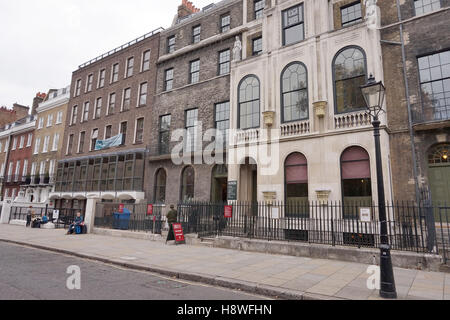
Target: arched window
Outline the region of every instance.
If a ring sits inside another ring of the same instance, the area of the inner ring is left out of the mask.
[[[238,93],[239,104],[239,108],[238,113],[239,113],[238,120],[239,121],[238,128],[243,129],[258,128],[260,125],[260,83],[256,76],[248,76],[242,80],[239,86]]]
[[[293,153],[285,161],[285,195],[287,206],[286,211],[286,215],[289,216],[303,214],[307,214],[308,200],[308,170],[306,157],[300,153]]]
[[[346,149],[343,153],[341,157],[342,188],[344,205],[346,207],[344,210],[344,216],[357,215],[357,206],[371,206],[372,200],[371,178],[370,165],[370,159],[366,150],[360,147],[354,146]],[[353,206],[352,210],[348,209]]]
[[[367,75],[365,54],[362,49],[355,47],[348,47],[341,50],[336,56],[333,63],[334,84],[335,96],[335,109],[336,113],[344,113],[364,109],[365,105],[364,99],[360,89],[360,87],[366,83]]]
[[[166,171],[162,168],[157,171],[156,175],[155,184],[155,193],[154,200],[156,204],[164,204],[166,199],[166,186],[167,176]]]
[[[428,156],[428,160],[430,165],[439,164],[450,164],[450,145],[448,144],[441,144],[431,149],[431,150]]]
[[[281,77],[282,93],[282,121],[287,122],[308,119],[309,113],[307,83],[307,71],[305,66],[300,63],[296,62],[287,66],[282,73]]]
[[[194,199],[195,177],[195,172],[193,168],[194,167],[188,166],[183,171],[182,176],[181,197],[181,201],[189,201]]]

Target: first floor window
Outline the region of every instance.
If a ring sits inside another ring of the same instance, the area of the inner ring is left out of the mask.
[[[91,140],[91,151],[95,151],[95,149],[98,137],[99,130],[98,129],[94,129],[92,133]]]
[[[165,71],[165,81],[164,90],[167,91],[172,90],[173,88],[173,82],[174,72],[173,68]]]
[[[219,75],[223,75],[231,73],[230,72],[230,59],[231,61],[230,49],[226,49],[228,50],[221,51],[219,54]]]
[[[112,127],[113,126],[110,125],[106,126],[105,131],[105,140],[111,138],[112,134]]]
[[[295,121],[307,119],[309,116],[308,88],[307,87],[307,72],[305,66],[300,63],[292,63],[286,67],[281,76],[282,94],[282,121],[285,122]]]
[[[446,51],[425,56],[418,59],[420,82],[422,96],[423,112],[424,120],[443,120],[450,119],[450,51]]]
[[[261,54],[263,50],[262,47],[262,37],[258,37],[258,38],[253,39],[252,44],[252,53],[253,55],[257,55]]]
[[[159,153],[160,155],[167,154],[169,153],[170,145],[170,137],[171,119],[171,115],[165,115],[160,117],[159,139]]]
[[[197,83],[199,82],[200,66],[200,60],[197,60],[190,62],[190,83],[192,84]]]
[[[144,123],[144,118],[141,118],[137,120],[136,123],[135,143],[142,143],[143,141]]]
[[[215,113],[215,118],[217,134],[221,136],[220,140],[216,135],[216,148],[226,148],[228,145],[228,137],[230,126],[230,102],[224,102],[222,103],[216,104]]]
[[[258,79],[254,76],[248,76],[242,80],[238,90],[239,104],[239,129],[247,129],[256,128],[260,126],[260,84]]]
[[[197,141],[197,137],[198,115],[198,109],[194,109],[186,111],[186,133],[187,135],[185,141],[185,151],[188,152],[192,152],[196,150]]]
[[[88,102],[87,101],[84,105],[83,115],[83,119],[82,117],[83,122],[88,121],[89,117],[89,113],[90,103]]]
[[[83,131],[84,132],[80,132],[79,141],[78,149],[78,153],[82,153],[84,152],[84,148],[85,134],[87,134]]]

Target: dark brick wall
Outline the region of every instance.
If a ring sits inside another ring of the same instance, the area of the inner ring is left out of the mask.
[[[334,28],[337,30],[342,28],[342,26],[341,7],[343,7],[352,3],[358,2],[358,0],[343,0],[337,2],[333,4],[334,26]],[[365,15],[365,9],[364,2],[365,1],[361,0],[362,11],[362,15],[363,19]]]
[[[401,46],[386,44],[382,44],[385,83],[387,90],[386,94],[388,122],[391,133],[391,161],[394,193],[394,197],[398,200],[415,200],[415,191],[413,182],[413,163],[410,134],[408,128],[408,114],[401,51]],[[422,55],[428,55],[446,49],[450,49],[450,33],[442,30],[448,30],[448,21],[450,21],[450,11],[446,11],[413,20],[404,24],[404,33],[406,57],[407,75],[411,107],[414,119],[422,113],[422,108],[419,76],[417,58]],[[427,157],[429,149],[438,142],[438,135],[447,134],[447,141],[449,141],[449,124],[444,124],[444,128],[425,130],[419,130],[419,125],[414,125],[414,141],[418,171],[419,187],[421,188],[427,185],[427,174],[428,168]],[[388,25],[398,21],[397,13],[396,0],[378,1],[382,14],[382,25]],[[400,41],[399,25],[381,30],[381,36],[382,40]],[[403,19],[414,17],[414,1],[407,1],[400,7]],[[449,1],[443,0],[442,2],[445,6],[449,6]]]
[[[222,16],[229,13],[231,17],[231,27],[232,29],[242,25],[242,9],[243,11],[242,1],[230,1],[230,3],[220,8],[212,9],[202,14],[198,14],[194,17],[185,21],[162,33],[160,49],[161,55],[167,54],[167,38],[175,35],[176,39],[175,50],[178,50],[187,46],[192,45],[192,29],[194,26],[201,25],[201,41],[221,33],[220,25]]]
[[[156,85],[156,64],[159,54],[159,43],[160,35],[156,34],[93,64],[74,72],[72,77],[71,90],[71,98],[69,102],[66,123],[66,128],[63,143],[63,158],[71,158],[80,156],[93,155],[137,148],[145,148],[148,143],[147,139],[150,132],[150,116]],[[112,136],[119,134],[119,126],[122,121],[128,121],[127,136],[125,146],[118,147],[105,151],[89,151],[91,133],[94,128],[99,128],[99,139],[103,139],[106,125],[112,125]],[[144,116],[144,142],[134,146],[135,120]],[[148,82],[147,106],[137,108],[139,85],[144,82]],[[131,87],[131,105],[128,111],[120,112],[124,89]],[[151,50],[150,69],[140,73],[143,52],[149,49]],[[116,107],[113,115],[106,115],[109,96],[112,92],[116,92]],[[124,79],[126,62],[129,57],[134,57],[134,67],[133,76]],[[78,139],[80,131],[86,131],[86,136],[83,153],[77,154]],[[95,109],[95,100],[102,96],[102,109],[100,118],[93,120]],[[87,122],[80,123],[84,103],[90,101],[89,118]],[[119,63],[119,74],[117,82],[110,84],[112,69],[114,63]],[[106,68],[105,84],[103,88],[97,89],[99,70]],[[92,73],[94,77],[92,91],[84,94],[87,75]],[[69,134],[74,134],[72,156],[65,156]],[[72,110],[74,105],[78,105],[78,117],[76,125],[70,125]],[[76,82],[78,78],[82,80],[80,96],[74,97]]]

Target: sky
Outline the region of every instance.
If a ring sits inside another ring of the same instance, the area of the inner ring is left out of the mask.
[[[37,92],[47,93],[49,89],[58,89],[70,85],[72,72],[81,64],[159,27],[169,28],[182,0],[4,0],[0,0],[0,106],[11,108],[14,103],[30,106]],[[193,4],[200,9],[219,0],[192,0]]]

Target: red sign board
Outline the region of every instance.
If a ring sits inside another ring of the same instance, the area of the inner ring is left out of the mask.
[[[224,214],[225,218],[232,218],[233,214],[233,207],[231,206],[225,206]]]
[[[185,239],[183,229],[181,224],[173,224],[173,228],[175,239],[176,242],[179,243],[185,242]]]
[[[119,212],[121,215],[124,211],[125,205],[124,204],[120,204],[119,207]]]
[[[153,215],[153,205],[151,204],[149,205],[148,206],[147,215]]]

